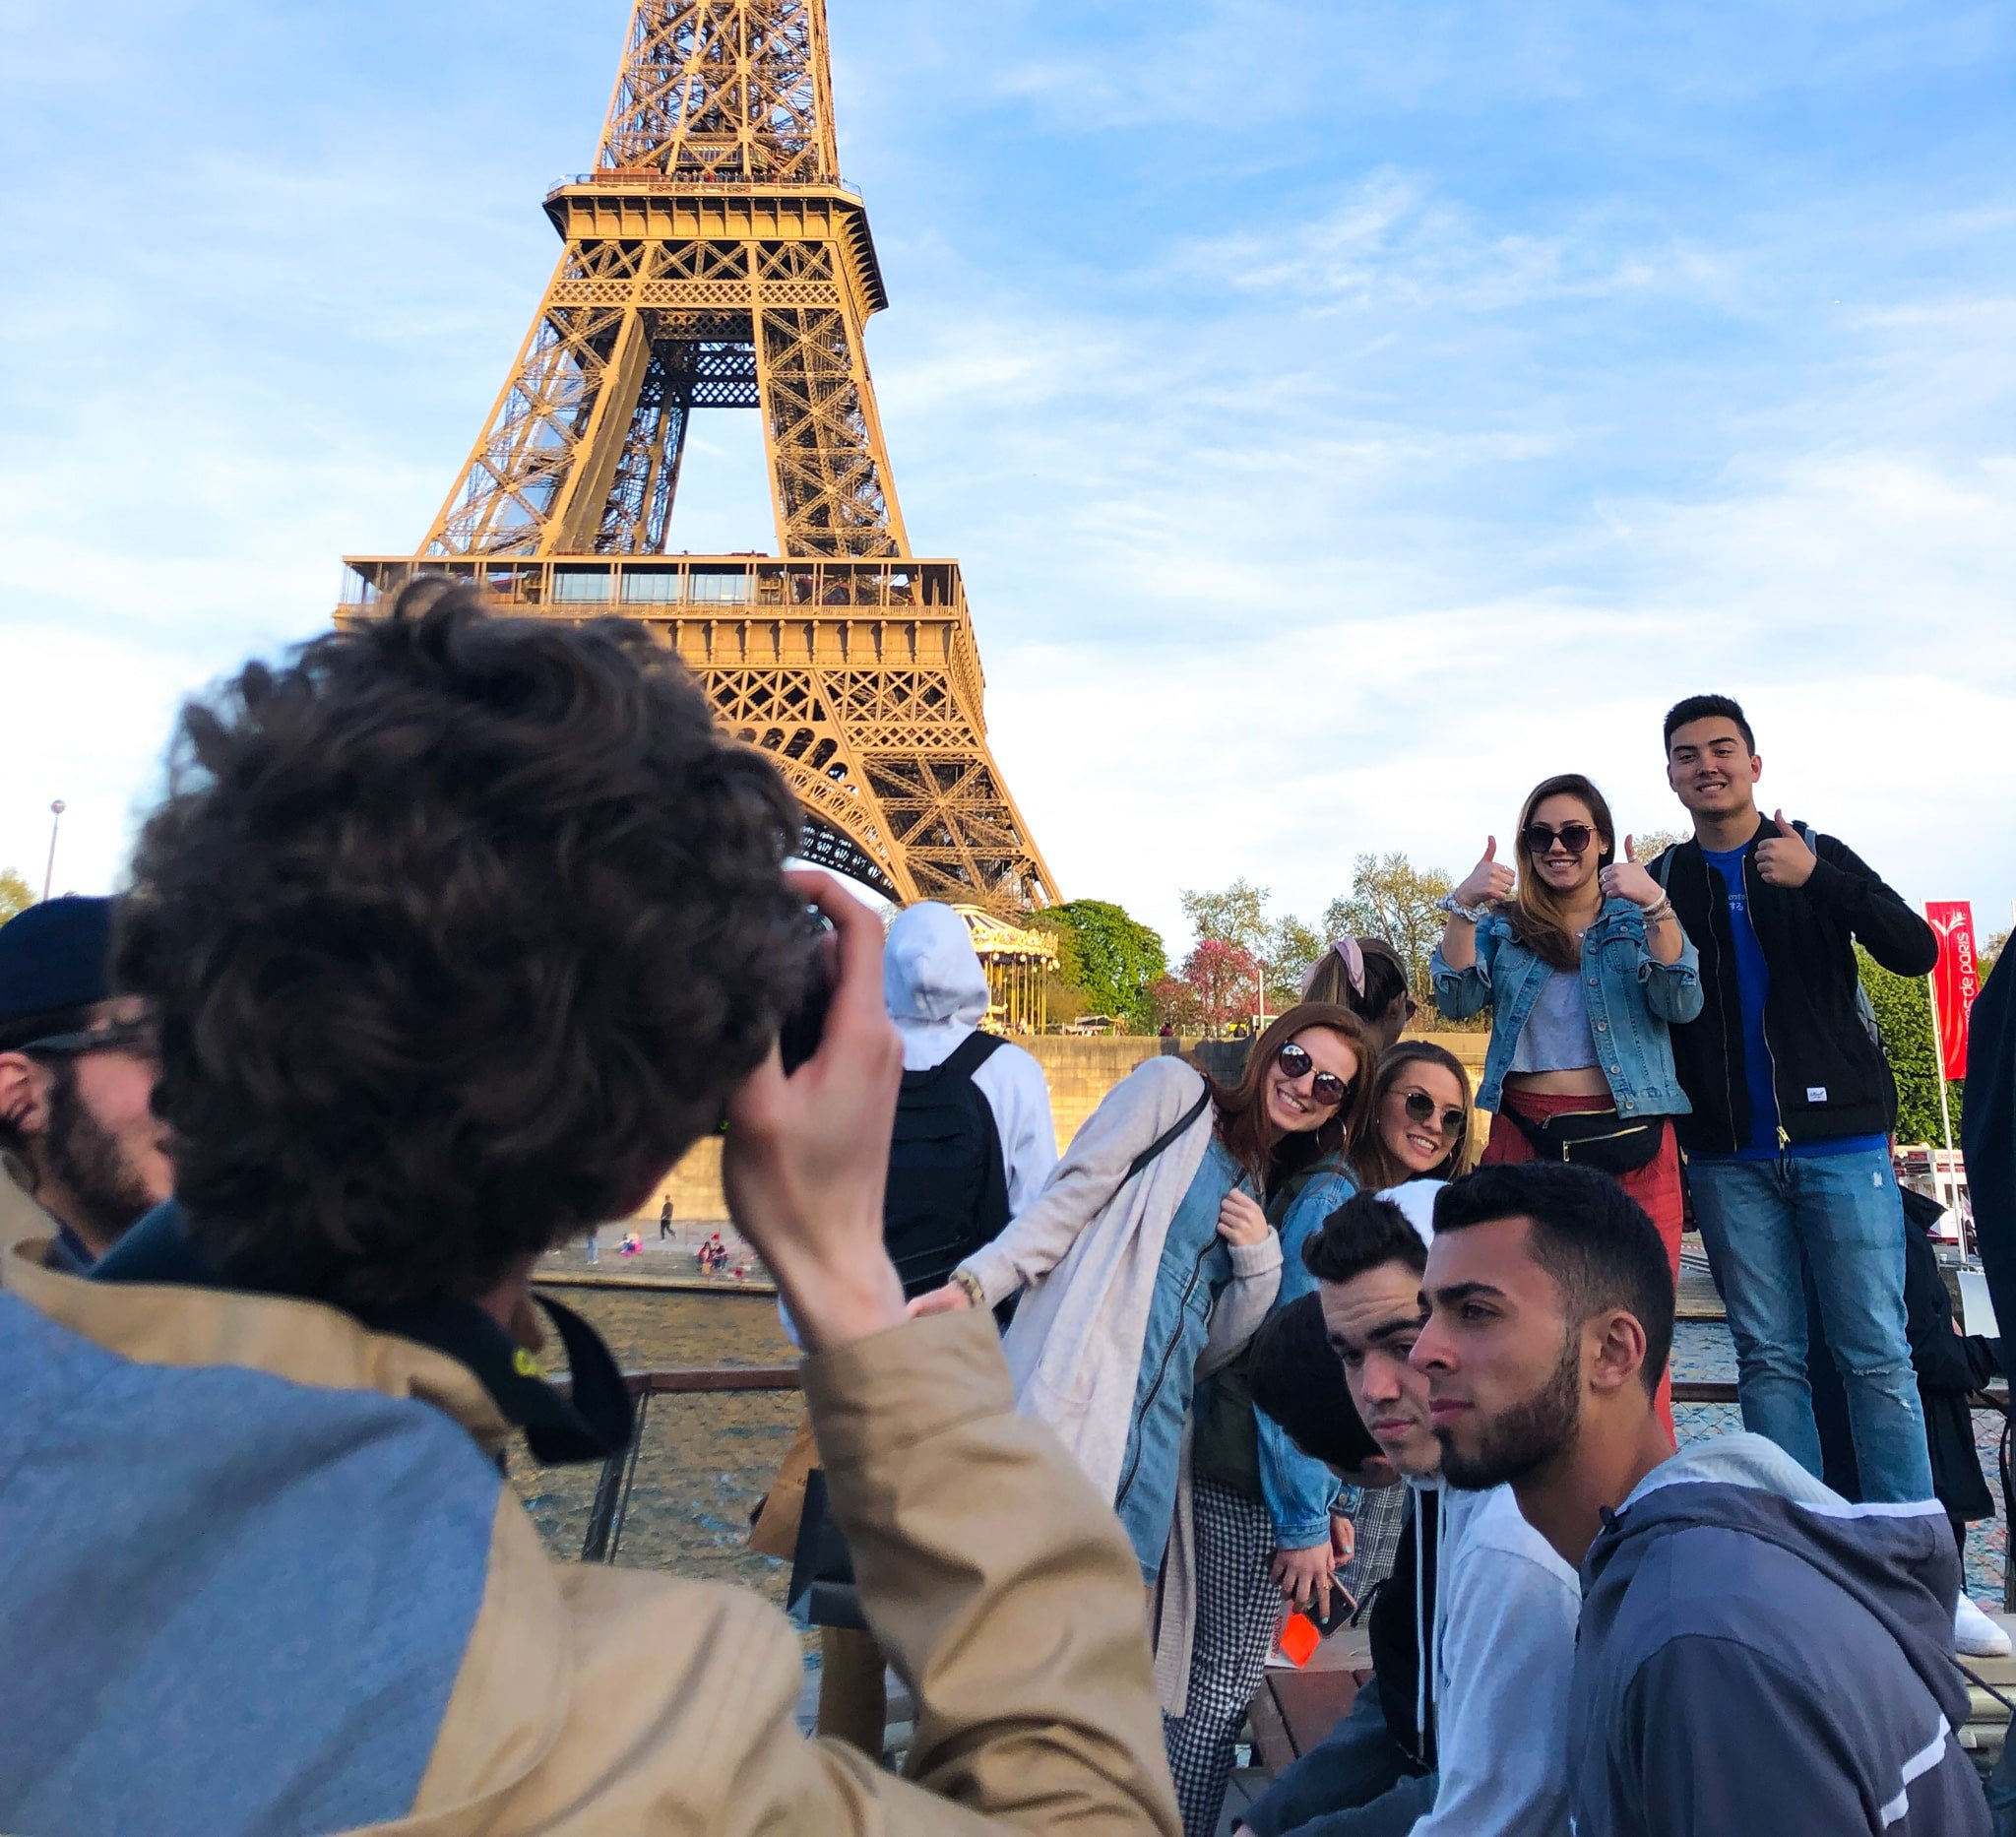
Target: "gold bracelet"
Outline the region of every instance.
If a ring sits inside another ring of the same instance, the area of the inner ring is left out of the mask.
[[[960,1268],[953,1272],[951,1281],[965,1293],[974,1310],[982,1312],[987,1311],[987,1302],[979,1281],[968,1269]]]

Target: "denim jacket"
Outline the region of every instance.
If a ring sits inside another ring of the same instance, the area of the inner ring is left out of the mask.
[[[1279,1549],[1304,1549],[1326,1541],[1330,1533],[1330,1511],[1342,1489],[1327,1464],[1301,1452],[1275,1420],[1255,1409],[1261,1486]],[[1354,1180],[1341,1166],[1315,1169],[1306,1178],[1284,1189],[1285,1208],[1279,1226],[1284,1263],[1275,1309],[1316,1291],[1319,1284],[1303,1262],[1302,1247],[1320,1229],[1327,1217],[1357,1191]]]
[[[1685,938],[1680,957],[1669,965],[1650,952],[1642,911],[1627,899],[1609,899],[1584,936],[1582,954],[1584,991],[1599,1057],[1620,1116],[1685,1114],[1691,1109],[1676,1077],[1669,1026],[1693,1020],[1704,1007],[1697,947]],[[1518,940],[1504,915],[1492,911],[1476,927],[1477,962],[1462,971],[1449,966],[1438,945],[1430,961],[1436,1006],[1447,1019],[1465,1019],[1489,1006],[1493,1023],[1477,1106],[1495,1112],[1500,1109],[1504,1082],[1528,1016],[1553,967]]]

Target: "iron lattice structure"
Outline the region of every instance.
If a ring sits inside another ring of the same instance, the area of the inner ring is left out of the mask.
[[[956,562],[914,558],[904,530],[866,360],[862,329],[887,300],[862,203],[839,178],[823,0],[637,0],[594,171],[550,191],[544,207],[565,245],[509,379],[417,556],[349,558],[344,616],[358,616],[416,570],[458,574],[508,605],[576,618],[613,611],[649,622],[695,671],[724,726],[778,760],[804,809],[803,855],[903,901],[931,897],[1006,913],[1053,902],[1056,890],[986,744],[979,661]],[[777,557],[667,555],[690,416],[717,407],[758,411],[771,475]]]

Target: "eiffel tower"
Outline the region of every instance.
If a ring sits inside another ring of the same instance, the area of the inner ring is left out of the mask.
[[[594,170],[549,192],[544,208],[565,245],[515,365],[466,465],[415,556],[347,557],[342,618],[362,616],[418,571],[457,575],[506,608],[571,618],[617,614],[648,623],[693,669],[724,726],[776,759],[804,812],[800,854],[902,903],[929,897],[1008,914],[1052,903],[1056,889],[985,741],[981,669],[957,561],[914,556],[898,504],[863,346],[865,319],[888,302],[861,200],[839,176],[823,0],[638,0]],[[672,554],[673,513],[691,416],[708,409],[756,409],[762,420],[777,537],[776,556]]]

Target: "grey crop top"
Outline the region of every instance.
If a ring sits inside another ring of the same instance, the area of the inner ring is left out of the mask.
[[[1597,1066],[1599,1059],[1579,972],[1552,970],[1529,1014],[1517,1043],[1509,1071],[1516,1074],[1571,1070]]]

